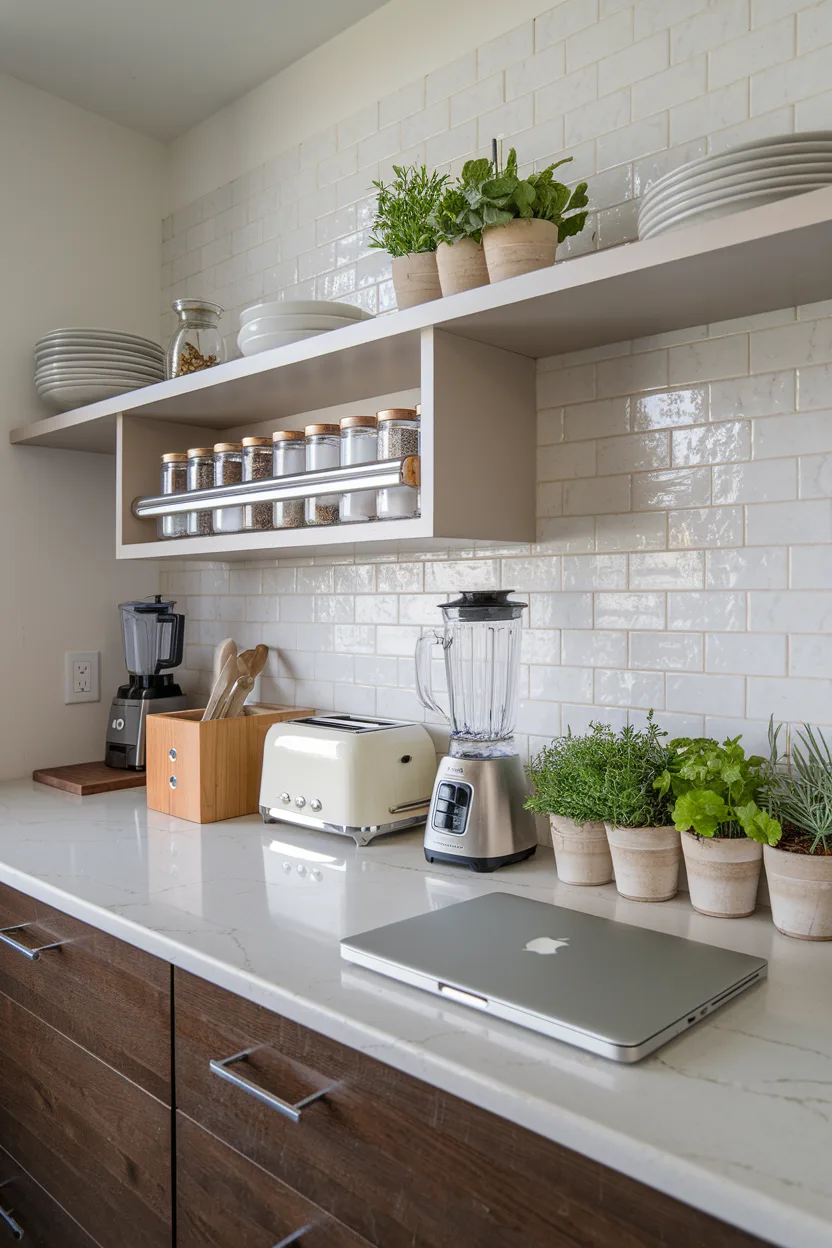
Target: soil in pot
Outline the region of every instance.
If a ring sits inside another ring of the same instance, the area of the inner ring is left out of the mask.
[[[671,899],[677,892],[681,851],[680,834],[673,826],[638,828],[626,828],[607,823],[606,828],[615,874],[617,891],[624,898],[636,901],[657,902]]]
[[[714,917],[737,918],[752,914],[756,906],[757,893],[762,862],[762,845],[747,838],[703,838],[686,831],[681,833],[681,841],[684,854],[692,907],[699,912]]]
[[[612,862],[604,824],[599,822],[586,822],[582,826],[566,816],[550,815],[550,823],[558,877],[564,883],[580,886],[600,886],[609,883],[613,879]]]
[[[763,852],[774,923],[778,930],[785,935],[806,940],[832,940],[832,854],[809,854],[798,844],[792,849],[764,846]]]
[[[550,266],[554,263],[558,239],[558,227],[551,222],[529,218],[518,218],[503,225],[493,226],[483,231],[483,245],[489,278],[492,283]]]
[[[392,274],[398,309],[402,309],[411,307],[440,298],[442,294],[440,285],[435,252],[420,252],[392,258]]]
[[[443,242],[439,244],[436,254],[437,265],[442,295],[444,296],[483,286],[489,283],[489,278],[483,246],[471,238],[464,238],[453,244]]]

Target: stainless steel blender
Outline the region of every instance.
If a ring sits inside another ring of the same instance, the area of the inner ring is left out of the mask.
[[[530,790],[513,738],[517,709],[522,612],[528,604],[509,600],[510,591],[463,591],[457,600],[442,605],[444,631],[428,630],[419,638],[416,653],[417,692],[424,706],[446,719],[451,725],[450,752],[439,764],[426,826],[425,854],[428,861],[455,862],[485,873],[533,855],[537,841],[533,815],[523,807]],[[434,645],[443,646],[449,703],[449,714],[434,700],[431,678],[431,652]]]
[[[144,600],[120,604],[125,662],[129,675],[129,682],[119,687],[111,705],[105,748],[105,762],[108,767],[140,771],[145,768],[145,722],[148,714],[187,709],[187,699],[171,674],[162,669],[177,667],[183,660],[184,616],[173,612],[175,602],[156,595],[152,601]]]

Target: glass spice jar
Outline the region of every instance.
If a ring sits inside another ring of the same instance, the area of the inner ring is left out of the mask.
[[[180,323],[166,351],[166,375],[169,379],[203,370],[225,361],[225,344],[219,329],[219,320],[224,310],[220,305],[207,300],[183,298],[174,301],[172,307]]]
[[[239,484],[242,480],[242,443],[219,443],[214,446],[214,486]],[[215,533],[239,533],[243,527],[243,505],[237,505],[213,509],[213,524]]]
[[[187,487],[189,491],[212,488],[214,484],[214,447],[190,448],[187,453],[188,462],[187,469]],[[192,536],[209,536],[214,533],[213,522],[213,515],[211,510],[187,512],[187,535]]]
[[[377,458],[378,430],[376,416],[352,416],[343,418],[340,422],[341,437],[340,458],[341,466],[346,466],[374,462]],[[340,497],[339,518],[342,523],[363,522],[376,519],[376,490],[364,490],[344,494]]]
[[[242,439],[242,480],[246,482],[270,479],[273,474],[273,462],[272,439],[267,437],[247,437]],[[245,505],[243,511],[243,529],[248,530],[271,530],[273,526],[273,503],[270,501]]]
[[[337,468],[340,464],[340,429],[338,425],[330,424],[312,424],[305,427],[306,446],[305,469],[309,471]],[[339,494],[316,496],[305,500],[305,519],[307,525],[329,525],[339,523]]]
[[[377,413],[378,425],[378,460],[399,459],[419,454],[419,419],[414,409],[387,409]],[[377,490],[377,515],[379,519],[411,518],[419,514],[419,492],[410,486],[397,486]]]
[[[187,455],[183,453],[166,453],[161,456],[161,491],[163,495],[173,495],[185,493],[187,489]],[[157,533],[160,538],[169,539],[187,535],[187,513],[162,515],[157,521]]]
[[[275,478],[303,473],[306,469],[306,441],[304,432],[297,430],[280,430],[273,434],[273,474]],[[273,525],[275,529],[297,528],[304,526],[304,499],[293,500],[276,501],[273,506]]]

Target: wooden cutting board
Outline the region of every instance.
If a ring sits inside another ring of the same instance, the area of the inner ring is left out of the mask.
[[[104,762],[92,762],[58,767],[35,770],[32,774],[33,781],[83,796],[146,786],[146,775],[144,771],[138,772],[107,767]]]

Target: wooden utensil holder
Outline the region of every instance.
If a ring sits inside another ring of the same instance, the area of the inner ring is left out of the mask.
[[[197,823],[211,823],[258,812],[264,739],[271,724],[312,715],[314,711],[309,708],[275,706],[271,708],[247,708],[250,712],[235,718],[202,722],[203,709],[149,715],[146,720],[147,736],[146,756],[147,804],[149,808]]]

